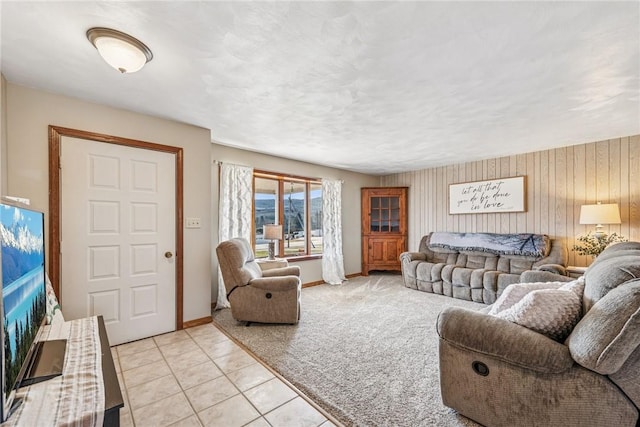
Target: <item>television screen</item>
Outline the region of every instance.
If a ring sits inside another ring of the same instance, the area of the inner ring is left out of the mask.
[[[2,202],[0,207],[1,256],[2,262],[2,311],[3,331],[2,406],[1,410],[2,420],[6,418],[14,395],[16,384],[23,372],[23,366],[30,355],[35,340],[46,313],[45,255],[44,244],[44,214],[27,208],[12,205]]]

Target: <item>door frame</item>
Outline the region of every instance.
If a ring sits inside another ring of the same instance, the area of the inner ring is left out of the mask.
[[[49,125],[49,240],[48,244],[49,268],[49,276],[54,290],[61,304],[63,296],[60,291],[60,263],[61,259],[60,250],[60,234],[61,222],[60,202],[62,189],[60,185],[60,160],[61,140],[63,136],[119,145],[140,149],[169,153],[175,155],[176,180],[175,203],[176,210],[175,215],[176,245],[175,249],[176,275],[175,279],[176,325],[176,330],[183,330],[183,231],[182,227],[183,219],[183,148],[119,137],[57,126]]]

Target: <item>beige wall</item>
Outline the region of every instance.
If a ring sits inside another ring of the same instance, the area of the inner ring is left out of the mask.
[[[421,236],[430,231],[536,232],[564,239],[569,246],[573,245],[576,236],[587,231],[590,226],[577,225],[580,205],[597,201],[620,203],[623,225],[607,227],[609,232],[615,231],[633,240],[640,240],[640,135],[520,155],[377,177],[242,150],[210,143],[210,132],[206,129],[86,102],[8,83],[2,77],[0,91],[1,193],[29,198],[35,208],[48,211],[48,177],[47,128],[49,124],[184,147],[184,217],[201,217],[202,229],[185,229],[184,321],[198,319],[209,315],[209,302],[217,298],[217,264],[212,249],[217,245],[218,175],[214,160],[254,167],[263,170],[303,176],[344,180],[343,193],[343,237],[346,274],[353,274],[361,271],[360,206],[360,188],[368,185],[409,186],[409,249],[416,249]],[[447,200],[448,184],[510,176],[527,175],[527,212],[503,214],[448,215]],[[305,284],[321,280],[321,261],[312,260],[299,263]],[[586,265],[590,260],[570,252],[570,265]]]
[[[7,129],[6,120],[7,116],[6,111],[7,111],[6,104],[6,81],[3,75],[0,74],[0,195],[6,194],[7,170],[6,154],[7,150]]]
[[[8,83],[6,87],[7,107],[7,194],[31,199],[32,206],[48,214],[48,125],[52,125],[182,147],[184,156],[184,217],[201,217],[202,229],[184,229],[184,321],[202,318],[210,315],[211,252],[210,167],[210,131],[202,128],[65,97]]]
[[[522,233],[544,233],[564,240],[570,249],[576,243],[575,238],[594,227],[578,224],[580,206],[598,201],[616,203],[620,206],[622,225],[605,226],[605,232],[616,232],[631,240],[640,241],[640,134],[630,137],[626,137],[525,154],[390,175],[381,178],[381,184],[391,186],[409,186],[409,250],[417,249],[420,237],[430,231]],[[527,212],[520,213],[448,215],[448,185],[454,183],[515,176],[526,175]],[[569,250],[569,265],[588,265],[591,259]]]
[[[376,186],[380,180],[376,177],[327,167],[233,148],[213,143],[211,151],[213,171],[212,176],[212,186],[213,190],[212,207],[214,219],[217,218],[218,206],[218,174],[217,167],[213,162],[217,161],[252,167],[261,170],[314,178],[340,179],[344,181],[342,193],[343,209],[343,248],[345,272],[349,274],[360,273],[361,267],[360,187]],[[300,265],[303,284],[322,280],[321,260],[310,260],[291,264]],[[213,249],[218,245],[217,222],[213,226]],[[214,277],[213,301],[217,296],[217,278]],[[213,256],[214,274],[217,274],[217,261]]]

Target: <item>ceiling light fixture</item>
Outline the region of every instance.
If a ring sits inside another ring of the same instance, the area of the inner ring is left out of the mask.
[[[119,31],[107,28],[99,27],[88,29],[86,35],[89,40],[94,46],[105,61],[114,68],[122,73],[130,73],[138,71],[148,62],[154,57],[151,51],[144,43],[129,35]]]

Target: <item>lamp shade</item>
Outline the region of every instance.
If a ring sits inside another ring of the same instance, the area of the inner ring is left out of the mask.
[[[276,240],[280,240],[282,237],[282,225],[268,224],[263,226],[264,233],[264,237],[265,239]]]
[[[114,68],[122,73],[130,73],[138,71],[149,61],[153,58],[151,51],[146,45],[133,37],[113,29],[103,28],[92,28],[87,31],[87,37],[95,47],[103,59]]]
[[[594,224],[598,225],[605,224],[621,224],[621,219],[618,205],[616,202],[612,204],[604,204],[582,205],[581,208],[579,222],[581,224]]]

